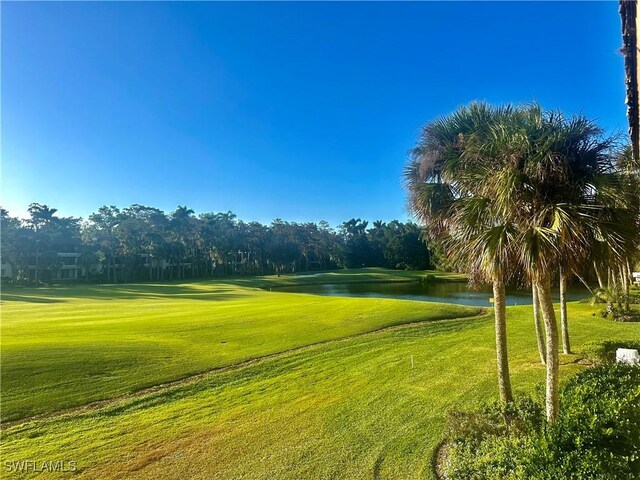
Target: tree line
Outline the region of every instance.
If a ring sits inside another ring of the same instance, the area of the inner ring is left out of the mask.
[[[531,286],[534,300],[534,323],[542,362],[546,365],[546,414],[550,423],[558,416],[558,386],[559,348],[558,327],[551,294],[552,286],[560,286],[562,347],[565,353],[570,353],[569,330],[566,303],[566,284],[573,278],[583,279],[591,274],[597,277],[600,287],[624,292],[623,308],[627,310],[632,267],[639,257],[640,235],[640,165],[629,149],[584,116],[567,117],[558,112],[544,110],[537,105],[495,107],[482,103],[474,103],[426,125],[423,129],[406,168],[406,181],[412,210],[426,228],[431,239],[444,246],[450,262],[460,270],[470,273],[472,281],[493,285],[498,381],[502,402],[512,402],[512,393],[507,352],[507,317],[505,305],[505,286],[514,283]]]
[[[157,208],[135,204],[122,209],[115,206],[103,206],[85,219],[57,216],[57,209],[33,202],[28,209],[29,217],[25,219],[14,217],[5,209],[0,210],[2,226],[1,244],[3,265],[10,265],[12,282],[35,284],[59,280],[63,268],[77,270],[86,281],[114,283],[137,281],[156,281],[236,275],[256,275],[290,273],[341,268],[353,268],[377,266],[398,269],[425,269],[431,266],[431,257],[423,239],[422,228],[414,223],[395,220],[388,222],[351,219],[334,229],[326,221],[299,223],[275,219],[268,225],[257,222],[244,222],[231,212],[205,213],[198,215],[186,206],[179,206],[172,212],[166,213]]]

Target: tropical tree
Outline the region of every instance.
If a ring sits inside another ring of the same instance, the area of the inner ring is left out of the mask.
[[[44,244],[46,240],[47,230],[54,221],[57,209],[51,208],[44,204],[33,203],[29,205],[28,210],[30,217],[27,221],[27,223],[34,233],[34,240],[35,250],[34,254],[35,260],[35,265],[34,280],[36,287],[40,282],[40,271],[41,257]]]
[[[85,245],[93,245],[97,247],[97,252],[105,265],[106,276],[107,282],[118,283],[116,259],[118,254],[119,242],[116,233],[117,228],[123,219],[120,209],[115,206],[105,206],[100,207],[98,211],[90,215],[82,234]]]
[[[168,214],[156,208],[139,205],[132,205],[122,210],[115,206],[104,206],[89,216],[86,222],[80,224],[80,219],[54,216],[48,221],[37,216],[28,221],[12,218],[5,209],[2,214],[3,233],[1,237],[3,257],[7,262],[13,262],[16,280],[34,271],[34,255],[38,260],[38,281],[43,280],[60,262],[57,252],[74,252],[81,255],[79,262],[94,280],[111,282],[196,277],[210,275],[285,273],[352,266],[383,266],[415,269],[426,268],[429,258],[429,251],[421,240],[421,229],[415,225],[398,221],[378,222],[368,230],[368,222],[354,219],[344,223],[348,227],[337,232],[326,222],[302,223],[275,220],[271,225],[240,221],[233,212],[205,213],[196,217],[192,209],[181,205]]]
[[[417,270],[422,270],[427,269],[430,265],[430,254],[429,250],[425,248],[423,229],[414,223],[403,223],[397,220],[394,220],[384,225],[384,235],[381,243],[383,256],[383,264],[390,268],[401,268]]]
[[[197,271],[196,262],[198,229],[199,225],[195,219],[193,210],[185,206],[178,206],[171,216],[169,226],[172,236],[181,245],[181,249],[190,259],[192,275]],[[183,268],[181,259],[177,261],[177,273],[179,279],[184,275]]]
[[[358,268],[362,267],[373,266],[372,256],[372,250],[369,238],[367,235],[367,230],[368,222],[359,218],[353,218],[340,225],[339,230],[344,242],[345,266],[348,268]]]
[[[546,112],[536,105],[520,108],[508,125],[492,128],[488,141],[472,148],[492,158],[494,175],[488,178],[487,189],[492,192],[496,202],[503,206],[501,215],[515,226],[520,263],[536,290],[546,332],[546,414],[550,422],[556,418],[558,411],[558,330],[551,294],[551,278],[559,274],[563,294],[569,272],[574,272],[584,263],[595,241],[606,242],[618,256],[633,237],[633,230],[621,225],[621,215],[628,211],[620,199],[620,183],[611,161],[612,140],[604,136],[603,131],[592,122],[581,116],[567,118],[555,112]],[[566,310],[566,295],[561,311],[563,345],[566,352],[570,351]]]
[[[28,257],[31,254],[27,229],[23,226],[23,222],[18,218],[12,217],[6,209],[0,207],[0,223],[1,227],[0,244],[0,250],[2,259],[2,263],[6,263],[10,265],[14,276],[21,277],[23,276],[28,264]]]
[[[577,271],[589,253],[599,248],[596,243],[606,244],[609,255],[622,261],[637,238],[637,225],[621,218],[636,218],[611,160],[612,141],[592,122],[581,116],[568,119],[556,112],[545,112],[538,105],[496,108],[481,104],[473,104],[426,126],[406,171],[412,209],[429,228],[429,233],[448,245],[450,253],[476,277],[491,281],[494,287],[498,373],[502,383],[506,354],[502,354],[506,343],[504,311],[501,292],[506,279],[529,279],[537,296],[536,309],[540,311],[545,326],[546,404],[548,421],[554,421],[558,412],[558,327],[551,296],[552,277],[560,276],[563,291],[569,274]],[[570,351],[567,317],[562,314],[564,349]],[[505,398],[506,385],[500,384],[501,398]]]
[[[426,125],[423,129],[405,171],[405,179],[409,194],[409,204],[412,211],[427,229],[431,238],[444,244],[456,265],[470,272],[473,281],[488,282],[493,285],[497,369],[500,398],[504,402],[510,402],[512,398],[507,349],[505,285],[518,272],[513,264],[514,250],[513,244],[515,231],[512,224],[504,221],[504,206],[493,200],[492,193],[484,187],[489,177],[494,174],[491,163],[492,157],[482,154],[491,138],[492,129],[503,129],[515,112],[512,107],[497,108],[481,103],[474,103]],[[473,156],[468,148],[471,143],[483,147],[473,149]],[[501,146],[493,145],[487,150],[493,153]]]

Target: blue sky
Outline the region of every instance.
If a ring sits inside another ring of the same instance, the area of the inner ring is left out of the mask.
[[[105,203],[126,206],[135,202],[170,210],[186,204],[198,212],[232,210],[245,220],[328,221],[334,225],[352,217],[375,219],[407,218],[401,176],[406,157],[422,124],[476,98],[494,103],[539,101],[545,107],[586,114],[611,131],[626,131],[620,28],[617,2],[469,3],[2,3],[2,204],[14,214],[23,215],[29,203],[40,202],[59,209],[61,215],[85,216]]]

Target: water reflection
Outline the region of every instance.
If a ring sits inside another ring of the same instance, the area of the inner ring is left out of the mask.
[[[466,283],[441,283],[398,282],[394,283],[369,283],[323,284],[281,287],[278,291],[334,296],[393,298],[410,300],[451,303],[463,305],[478,306],[491,306],[490,299],[492,292],[490,287],[486,287],[479,290],[470,289]],[[506,299],[507,305],[527,305],[532,303],[531,290],[508,289]],[[579,286],[569,287],[568,296],[569,301],[579,300],[591,296],[586,288]],[[559,301],[557,290],[554,294],[554,301]]]

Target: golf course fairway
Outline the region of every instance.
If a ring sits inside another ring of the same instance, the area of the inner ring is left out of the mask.
[[[254,287],[279,283],[278,277],[171,284],[57,287],[6,290],[2,298],[2,458],[4,462],[33,459],[74,461],[75,471],[39,474],[32,472],[12,473],[6,478],[152,478],[297,479],[432,478],[432,456],[442,438],[447,411],[497,396],[492,312],[456,305],[369,298],[345,298],[271,292]],[[530,306],[508,307],[509,354],[515,392],[533,393],[544,379],[544,367],[539,363]],[[572,339],[577,354],[561,356],[561,375],[565,378],[584,367],[578,363],[581,346],[589,340],[640,339],[640,323],[615,323],[597,316],[599,308],[583,303],[568,304]],[[399,276],[394,281],[417,279]]]

